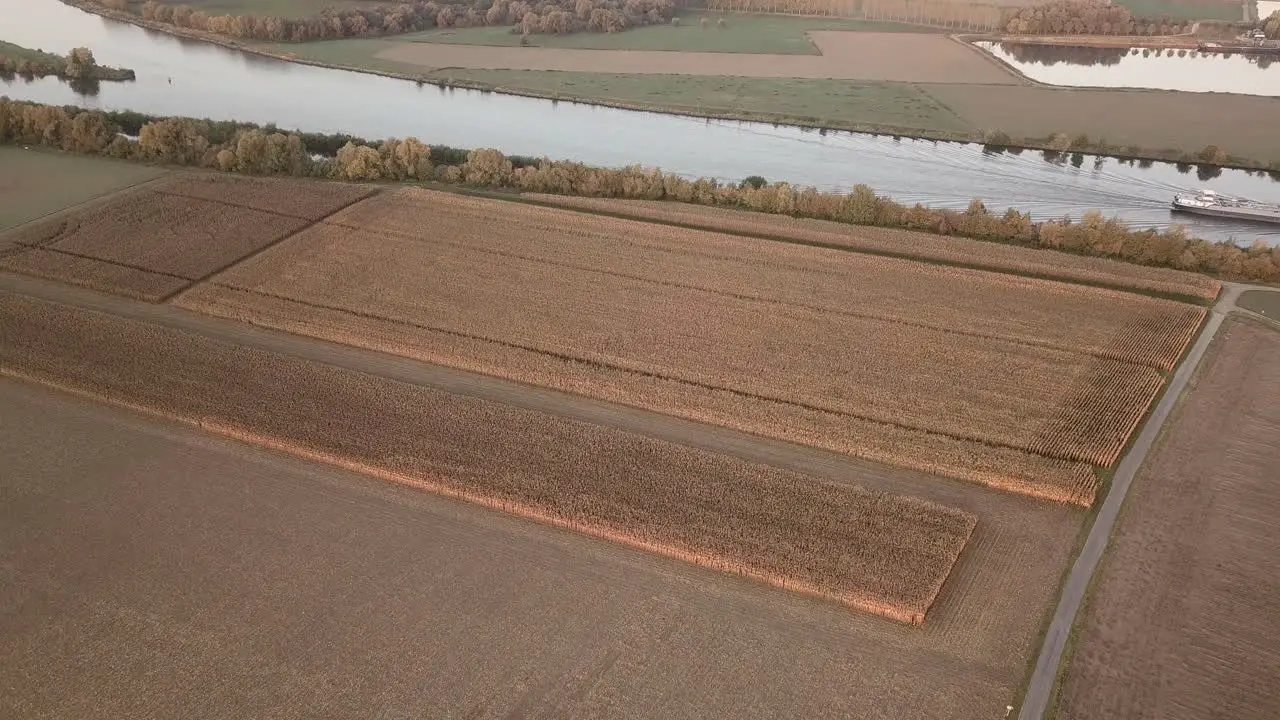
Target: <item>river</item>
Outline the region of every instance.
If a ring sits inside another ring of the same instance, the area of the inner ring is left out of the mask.
[[[1142,227],[1182,223],[1201,237],[1280,243],[1280,227],[1170,214],[1169,202],[1174,191],[1207,185],[1222,193],[1280,203],[1280,185],[1266,176],[1228,169],[1205,184],[1193,169],[1160,162],[1144,168],[1105,158],[1079,155],[1048,162],[1040,152],[987,153],[978,145],[924,141],[743,122],[716,121],[437,87],[377,76],[283,62],[110,21],[52,0],[0,0],[0,39],[61,54],[76,46],[90,47],[101,64],[132,68],[138,73],[135,83],[104,83],[87,95],[56,79],[0,81],[0,95],[40,102],[263,123],[320,132],[344,132],[371,138],[415,136],[429,143],[465,147],[496,147],[508,153],[571,159],[602,166],[643,164],[682,174],[736,180],[753,174],[832,190],[864,183],[900,201],[957,208],[980,196],[992,210],[1016,206],[1041,219],[1079,214],[1093,207]]]

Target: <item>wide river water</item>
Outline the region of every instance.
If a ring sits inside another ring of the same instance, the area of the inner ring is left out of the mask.
[[[571,159],[602,166],[642,164],[688,175],[737,180],[753,174],[832,190],[864,183],[900,201],[959,208],[979,196],[994,210],[1014,206],[1041,218],[1073,216],[1093,207],[1142,227],[1182,223],[1199,236],[1248,243],[1259,237],[1280,244],[1280,226],[1170,214],[1169,203],[1173,192],[1206,185],[1222,193],[1280,203],[1280,184],[1266,176],[1231,170],[1202,182],[1194,169],[1159,162],[1144,168],[1101,157],[1077,156],[1048,161],[1040,152],[985,153],[979,145],[923,141],[742,122],[716,121],[435,87],[383,77],[277,61],[111,21],[51,0],[0,0],[0,39],[61,54],[76,46],[90,47],[101,64],[135,69],[138,80],[130,83],[102,83],[93,94],[78,92],[58,79],[0,81],[0,95],[40,102],[264,123],[319,132],[344,132],[370,138],[415,136],[429,143],[465,147],[496,147],[508,153]]]

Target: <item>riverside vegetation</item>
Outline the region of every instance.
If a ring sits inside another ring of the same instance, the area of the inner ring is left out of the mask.
[[[187,5],[149,0],[135,10],[136,4],[125,0],[84,0],[85,4],[140,16],[146,20],[161,24],[244,40],[284,41],[295,42],[390,35],[441,28],[461,28],[487,26],[509,26],[514,34],[564,34],[576,32],[618,32],[631,27],[670,22],[675,13],[673,0],[556,0],[473,2],[451,2],[447,0],[427,0],[363,7],[325,7],[315,16],[295,19],[246,13],[215,15]]]
[[[40,50],[32,50],[16,45],[0,41],[0,76],[20,75],[26,77],[37,77],[54,76],[83,81],[104,80],[118,81],[135,79],[135,73],[132,69],[112,68],[98,65],[91,50],[82,47],[73,49],[67,56],[60,56]]]
[[[1232,279],[1263,282],[1280,282],[1280,250],[1259,241],[1247,248],[1192,237],[1179,225],[1164,231],[1130,229],[1121,221],[1090,210],[1078,221],[1066,218],[1036,222],[1029,214],[1013,209],[994,215],[976,198],[965,211],[907,206],[877,195],[864,184],[845,194],[751,177],[738,184],[725,184],[709,178],[690,179],[637,165],[613,170],[574,162],[507,156],[495,149],[462,150],[429,146],[414,138],[370,142],[349,136],[294,133],[247,124],[57,107],[0,98],[0,142],[41,145],[66,151],[256,175],[309,176],[353,181],[426,182],[573,196],[667,200],[866,225],[892,227],[1113,258],[1144,265],[1194,271]]]

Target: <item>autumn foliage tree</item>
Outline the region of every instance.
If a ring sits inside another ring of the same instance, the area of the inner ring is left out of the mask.
[[[1012,34],[1036,34],[1063,35],[1078,34],[1101,35],[1125,35],[1142,34],[1145,25],[1136,20],[1127,7],[1098,0],[1055,0],[1049,3],[1021,8],[1012,12],[1005,24],[1006,31]],[[1164,29],[1169,31],[1169,26],[1165,24]]]
[[[1060,220],[1034,222],[1030,215],[1013,209],[995,215],[980,201],[973,201],[965,211],[902,205],[861,184],[846,192],[831,192],[753,177],[741,183],[724,184],[709,178],[692,179],[647,167],[599,168],[576,162],[512,158],[495,149],[458,150],[430,147],[413,137],[372,143],[344,136],[303,135],[248,125],[181,118],[149,118],[130,113],[115,113],[11,101],[0,96],[0,143],[21,143],[77,152],[253,174],[307,176],[354,181],[432,181],[580,196],[664,200],[722,206],[859,224],[901,228],[1114,258],[1136,263],[1209,273],[1232,279],[1280,283],[1280,250],[1259,242],[1247,248],[1190,237],[1179,225],[1162,232],[1150,229],[1134,230],[1121,221],[1090,210],[1080,221]],[[122,124],[137,132],[137,140],[121,135]],[[1216,154],[1212,146],[1203,153]]]
[[[586,31],[617,32],[633,26],[668,23],[676,11],[673,0],[459,0],[416,0],[395,4],[354,8],[327,8],[315,17],[292,19],[252,15],[213,15],[190,7],[157,0],[148,0],[139,11],[145,20],[241,39],[296,42],[354,37],[366,37],[422,31],[440,27],[506,26],[522,34],[563,34]]]

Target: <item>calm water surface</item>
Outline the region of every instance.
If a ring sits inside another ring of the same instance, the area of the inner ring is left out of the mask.
[[[1148,88],[1197,92],[1224,92],[1280,97],[1280,56],[1248,56],[1239,54],[1201,53],[1192,51],[1127,48],[1064,47],[1029,44],[978,42],[980,47],[1036,81],[1060,86]]]
[[[705,120],[459,90],[268,59],[110,21],[50,0],[0,0],[0,39],[63,54],[75,45],[91,47],[100,63],[135,69],[138,81],[77,90],[57,79],[0,81],[0,95],[39,102],[266,123],[318,132],[345,132],[370,138],[416,136],[427,142],[462,147],[495,147],[509,153],[566,158],[603,166],[644,164],[687,175],[737,180],[752,174],[835,190],[863,183],[900,201],[959,208],[981,196],[992,210],[1018,206],[1039,218],[1073,216],[1093,207],[1137,225],[1162,227],[1176,220],[1203,237],[1250,242],[1259,236],[1280,243],[1280,226],[1171,215],[1168,204],[1174,191],[1207,185],[1222,192],[1280,203],[1280,185],[1266,176],[1231,170],[1201,181],[1194,168],[1156,162],[1145,167],[1080,154],[1047,160],[1041,152],[988,153],[976,145],[922,141],[839,132],[820,132],[765,124]]]

